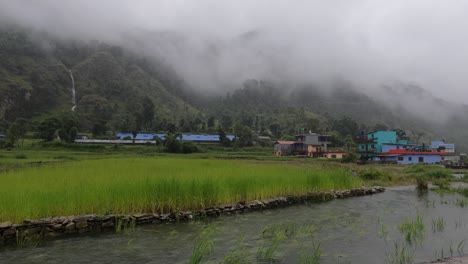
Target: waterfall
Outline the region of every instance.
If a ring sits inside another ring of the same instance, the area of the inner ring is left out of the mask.
[[[71,111],[75,111],[76,105],[76,95],[74,81],[74,76],[73,78],[72,70],[70,69],[68,70],[69,72],[72,83],[72,100],[73,108],[72,106]]]

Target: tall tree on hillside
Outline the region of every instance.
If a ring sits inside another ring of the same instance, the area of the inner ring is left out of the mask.
[[[52,141],[56,136],[57,132],[61,127],[61,121],[56,117],[52,117],[44,120],[40,123],[37,129],[38,137],[46,141]]]
[[[146,95],[143,99],[142,104],[142,122],[144,127],[147,128],[151,128],[155,113],[154,110],[155,106],[151,99],[147,96]]]
[[[21,145],[23,145],[24,139],[24,137],[27,132],[28,127],[28,123],[27,119],[23,118],[17,118],[11,125],[7,133],[7,143],[8,145],[13,147],[18,140],[22,139]]]
[[[240,147],[250,146],[254,145],[253,144],[254,137],[252,131],[249,127],[239,124],[236,124],[234,130],[235,133],[238,140],[237,141],[237,142]]]

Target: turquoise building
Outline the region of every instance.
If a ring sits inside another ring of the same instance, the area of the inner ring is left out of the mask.
[[[362,132],[360,136],[355,139],[358,144],[358,149],[357,151],[360,159],[371,159],[383,151],[384,144],[406,145],[410,142],[406,136],[405,132],[389,131],[377,131],[369,133]]]

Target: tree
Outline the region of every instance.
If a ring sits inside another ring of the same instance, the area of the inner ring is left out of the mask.
[[[225,132],[220,125],[218,128],[218,133],[221,145],[227,147],[231,146],[231,140],[227,137]]]
[[[222,128],[226,131],[231,131],[233,120],[231,116],[229,115],[223,115],[220,121],[221,123]]]
[[[77,126],[78,126],[79,121],[79,117],[76,113],[72,112],[66,112],[61,115],[61,127],[59,131],[58,130],[58,134],[61,140],[69,143],[73,143],[77,136],[78,132]]]
[[[142,114],[141,114],[143,126],[146,128],[151,127],[153,119],[154,119],[154,110],[155,106],[151,99],[147,96],[145,96],[142,102]]]
[[[386,125],[378,123],[378,125],[377,123],[374,127],[374,131],[387,131],[388,129],[388,127]]]
[[[349,117],[345,116],[333,122],[333,130],[337,131],[339,133],[341,137],[345,137],[349,135],[353,136],[359,134],[359,127],[357,123],[352,119]]]
[[[176,138],[180,135],[178,135],[170,133],[168,134],[167,134],[165,139],[163,143],[164,143],[165,151],[171,153],[179,153],[182,151],[182,147],[180,142],[181,141]]]
[[[50,141],[54,139],[57,135],[57,131],[61,128],[62,125],[60,120],[59,119],[55,117],[51,117],[46,119],[40,123],[37,130],[38,136],[40,138],[46,141]]]
[[[207,127],[209,128],[213,128],[215,123],[215,118],[212,116],[211,115],[208,119],[207,123]]]
[[[277,139],[281,138],[281,126],[277,123],[274,123],[270,124],[269,128],[272,133]]]
[[[19,139],[23,139],[21,145],[23,145],[24,137],[27,132],[28,126],[28,121],[24,118],[17,118],[11,125],[7,132],[7,145],[13,147],[15,144]]]
[[[238,124],[237,123],[234,129],[234,130],[237,137],[237,142],[240,147],[251,146],[253,145],[253,134],[250,128],[249,127]]]

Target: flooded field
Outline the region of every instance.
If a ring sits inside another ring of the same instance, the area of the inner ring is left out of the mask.
[[[467,244],[468,230],[468,199],[457,194],[419,193],[412,186],[387,189],[385,193],[315,204],[296,206],[279,209],[187,223],[142,226],[128,229],[116,234],[112,232],[107,233],[46,241],[40,241],[37,246],[0,248],[0,263],[196,263],[201,259],[201,263],[370,263],[423,263],[443,257],[464,255],[468,250]]]

